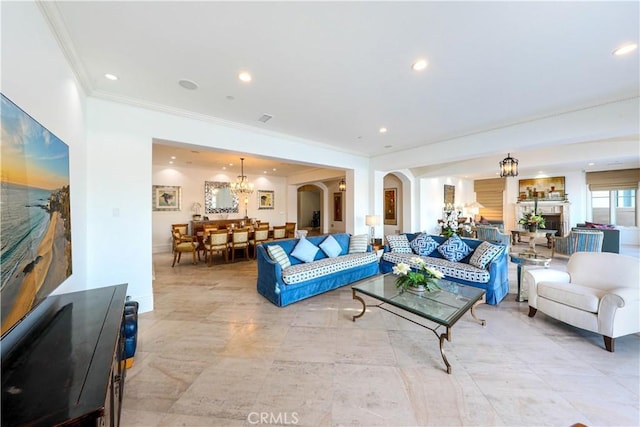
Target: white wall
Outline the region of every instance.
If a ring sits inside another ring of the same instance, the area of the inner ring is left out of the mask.
[[[69,146],[72,248],[73,273],[55,292],[60,293],[82,290],[99,286],[87,276],[87,240],[86,231],[88,226],[86,201],[87,193],[87,181],[85,129],[85,96],[52,35],[37,6],[30,2],[3,2],[1,7],[2,65],[2,93]]]
[[[213,171],[209,169],[190,167],[156,166],[152,166],[152,185],[165,185],[180,186],[182,194],[182,209],[178,211],[152,211],[152,247],[154,253],[170,251],[171,247],[170,225],[176,223],[190,223],[193,214],[192,207],[194,202],[199,202],[202,207],[200,214],[206,215],[211,219],[220,219],[219,214],[207,214],[204,210],[204,181],[235,182],[236,174],[223,171]],[[286,187],[286,178],[274,176],[255,176],[247,174],[249,181],[254,184],[254,190],[269,190],[274,191],[274,209],[258,209],[259,205],[257,191],[250,195],[247,210],[248,218],[256,218],[274,225],[284,225],[285,212],[287,208]],[[245,210],[244,198],[239,200],[239,212],[229,214],[228,219],[244,218]]]
[[[471,180],[454,177],[440,177],[436,178],[424,178],[419,180],[421,197],[422,202],[420,212],[420,225],[418,229],[413,231],[425,231],[431,234],[439,234],[441,230],[437,220],[443,218],[444,196],[444,185],[451,185],[455,186],[455,198],[454,207],[461,210],[465,214],[465,205],[475,201],[475,193],[473,190],[473,181]]]

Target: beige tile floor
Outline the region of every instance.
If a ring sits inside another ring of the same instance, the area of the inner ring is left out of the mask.
[[[350,317],[359,310],[359,303],[352,300],[349,286],[279,309],[256,293],[256,261],[241,261],[224,265],[219,258],[213,268],[184,262],[172,269],[169,253],[153,255],[155,311],[140,315],[138,345],[133,367],[127,373],[122,419],[123,426],[246,426],[270,424],[316,426],[569,426],[578,422],[591,426],[640,426],[640,334],[616,339],[616,353],[605,352],[601,336],[565,325],[540,313],[530,320],[527,303],[515,303],[515,265],[510,265],[511,294],[497,306],[481,305],[476,312],[488,322],[485,329],[466,315],[453,327],[452,340],[444,345],[453,368],[452,375],[446,375],[435,334],[373,307],[354,324]],[[563,269],[567,259],[554,260],[551,267]],[[637,257],[638,247],[627,249]]]

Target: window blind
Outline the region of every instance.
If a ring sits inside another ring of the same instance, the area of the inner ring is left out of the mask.
[[[485,207],[479,210],[479,214],[489,220],[503,220],[503,192],[505,188],[506,178],[496,178],[492,179],[474,180],[474,190],[476,193],[476,200]]]
[[[591,191],[606,191],[630,189],[636,189],[640,180],[640,169],[630,169],[595,172],[586,172],[586,182]]]

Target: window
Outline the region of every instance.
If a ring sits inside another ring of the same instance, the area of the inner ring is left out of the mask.
[[[592,191],[591,195],[592,213],[593,223],[613,224],[621,226],[636,226],[636,189],[626,189],[624,190],[614,190],[608,191],[604,190]]]

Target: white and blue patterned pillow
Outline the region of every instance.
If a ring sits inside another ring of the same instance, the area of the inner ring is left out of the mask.
[[[354,235],[350,236],[349,241],[349,247],[348,252],[349,254],[358,253],[363,253],[367,252],[367,247],[369,240],[369,236],[366,234],[359,235]]]
[[[484,240],[475,250],[468,263],[479,268],[485,268],[504,248],[501,246],[494,245]]]
[[[319,246],[322,251],[330,258],[334,258],[340,255],[342,248],[335,238],[330,234]]]
[[[284,269],[291,266],[290,261],[286,253],[282,247],[278,245],[267,245],[267,251],[273,260],[280,264],[281,268]]]
[[[402,253],[412,253],[407,236],[404,233],[399,235],[387,235],[386,239],[389,245],[391,252]]]
[[[414,239],[410,242],[410,246],[414,253],[421,256],[427,256],[437,248],[439,244],[430,236],[426,234],[420,234]]]
[[[291,255],[306,263],[313,261],[317,252],[318,252],[319,248],[305,238],[301,238],[294,248],[294,249],[291,253]]]
[[[452,262],[457,262],[461,260],[471,253],[472,249],[463,241],[458,237],[460,236],[454,234],[441,245],[437,249],[444,258]]]

